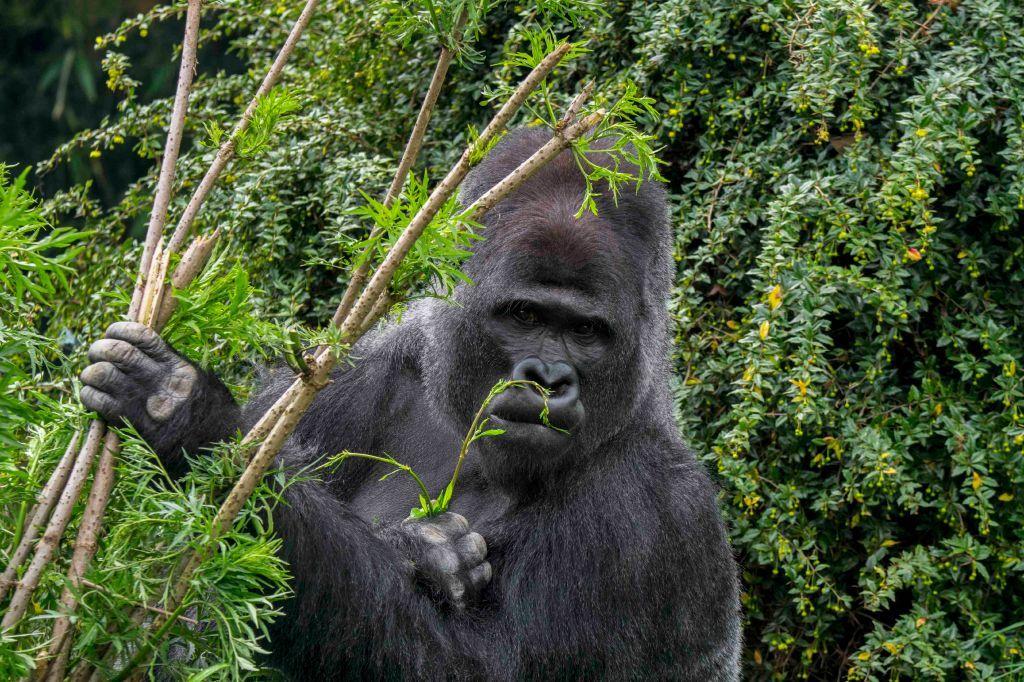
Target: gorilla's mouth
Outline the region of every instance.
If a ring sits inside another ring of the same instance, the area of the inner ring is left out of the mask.
[[[504,429],[507,436],[522,436],[549,442],[562,442],[572,435],[583,419],[584,409],[580,400],[575,396],[570,400],[559,400],[560,396],[552,396],[548,402],[547,425],[543,419],[544,401],[537,393],[529,389],[513,388],[500,395],[493,401],[488,410],[490,421],[495,427]]]

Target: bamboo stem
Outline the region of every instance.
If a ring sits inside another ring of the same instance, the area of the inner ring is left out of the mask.
[[[17,577],[17,570],[25,560],[33,544],[49,518],[51,512],[57,501],[60,491],[63,490],[74,465],[81,433],[76,432],[69,443],[64,454],[42,490],[37,496],[37,502],[29,515],[29,521],[4,573],[0,577],[0,601],[5,597],[10,587],[15,584]]]
[[[193,78],[196,70],[198,37],[202,0],[189,0],[188,5],[176,93],[169,126],[143,253],[131,305],[129,309],[129,319],[137,319],[140,304],[148,281],[146,277],[157,245],[162,236],[173,191],[173,182],[184,129]]]

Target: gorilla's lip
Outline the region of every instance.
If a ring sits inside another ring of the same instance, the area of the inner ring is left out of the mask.
[[[567,437],[581,423],[584,411],[582,404],[577,401],[571,406],[564,406],[559,409],[552,409],[548,415],[548,424],[540,417],[545,404],[542,399],[525,394],[523,396],[501,395],[491,405],[487,416],[493,421],[500,421],[504,425],[516,425],[541,429],[559,437]]]
[[[505,432],[495,439],[500,443],[504,439],[512,442],[521,441],[527,442],[531,445],[533,454],[554,450],[561,451],[567,444],[570,434],[564,431],[549,427],[537,421],[524,421],[510,420],[491,414],[489,418],[489,427],[500,429]]]

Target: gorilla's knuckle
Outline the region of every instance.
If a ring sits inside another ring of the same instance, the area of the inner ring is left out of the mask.
[[[489,562],[485,561],[472,568],[468,573],[468,581],[478,590],[483,589],[486,585],[490,583],[493,574],[491,566]]]
[[[446,512],[436,517],[433,523],[444,532],[452,537],[464,535],[469,529],[469,524],[465,517],[453,512]]]
[[[456,550],[463,559],[464,563],[469,566],[477,564],[485,558],[487,550],[486,543],[482,536],[478,533],[472,531],[456,541],[455,546]]]
[[[460,564],[458,557],[451,549],[445,546],[432,547],[426,554],[426,561],[432,571],[441,574],[454,574],[458,571]]]

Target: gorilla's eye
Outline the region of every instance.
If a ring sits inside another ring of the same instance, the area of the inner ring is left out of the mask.
[[[518,303],[512,305],[509,311],[509,315],[518,323],[528,326],[537,326],[540,322],[537,312],[528,305],[524,303]]]
[[[595,323],[591,321],[583,321],[574,325],[573,329],[573,333],[581,337],[593,337],[597,332],[597,328]]]

